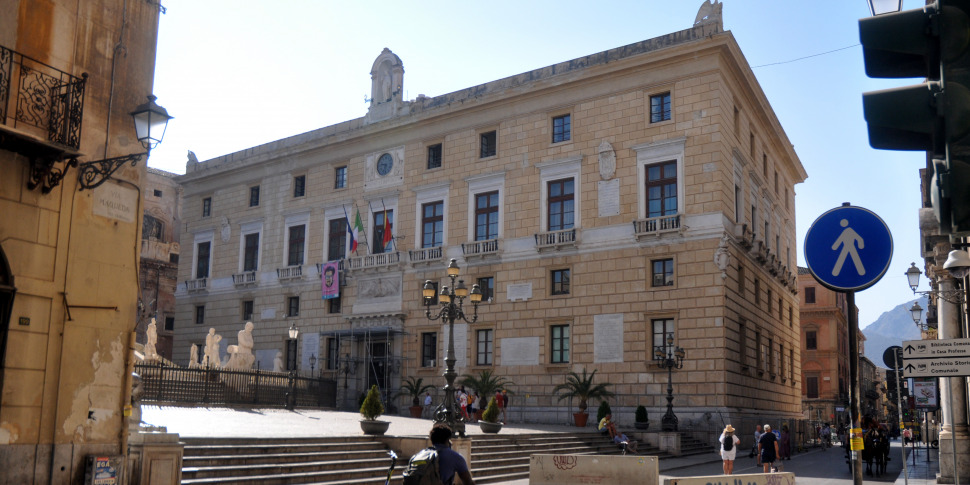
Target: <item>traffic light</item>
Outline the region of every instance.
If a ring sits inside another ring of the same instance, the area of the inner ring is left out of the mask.
[[[939,0],[922,8],[865,18],[859,22],[867,76],[879,78],[925,77],[925,82],[916,85],[863,93],[863,104],[871,146],[878,149],[926,151],[933,175],[931,193],[933,208],[943,230],[957,234],[970,232],[970,88],[970,0]]]

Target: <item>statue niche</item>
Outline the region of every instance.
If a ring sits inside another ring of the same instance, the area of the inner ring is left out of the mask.
[[[401,104],[403,97],[403,65],[399,57],[393,54],[389,49],[385,48],[375,61],[371,70],[372,84],[370,103],[371,107],[387,103]]]

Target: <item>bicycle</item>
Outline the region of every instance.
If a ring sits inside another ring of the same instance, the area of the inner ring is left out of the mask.
[[[389,485],[394,469],[396,465],[397,458],[398,458],[396,454],[393,450],[389,450],[388,453],[391,460],[391,464],[388,471],[387,478],[384,485]]]

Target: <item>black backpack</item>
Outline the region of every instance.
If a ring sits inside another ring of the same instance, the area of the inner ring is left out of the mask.
[[[409,460],[407,468],[403,471],[403,485],[441,485],[443,484],[440,474],[438,462],[438,455],[435,447],[430,447],[420,451],[412,456]]]
[[[727,434],[724,436],[724,440],[723,447],[725,451],[731,451],[734,447],[734,438],[733,434]]]

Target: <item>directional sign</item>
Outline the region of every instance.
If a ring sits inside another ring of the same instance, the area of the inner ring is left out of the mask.
[[[878,282],[888,269],[892,259],[893,247],[892,235],[883,220],[869,210],[859,207],[846,205],[825,212],[815,221],[807,232],[804,245],[806,262],[810,271],[818,282],[835,291],[856,291],[865,289]]]
[[[955,377],[970,376],[970,357],[953,358],[949,357],[942,358],[926,358],[920,359],[904,360],[903,371],[904,377],[908,378],[913,377]]]
[[[970,357],[970,339],[939,339],[937,340],[916,340],[903,342],[903,357],[906,359],[929,358],[952,357]]]

